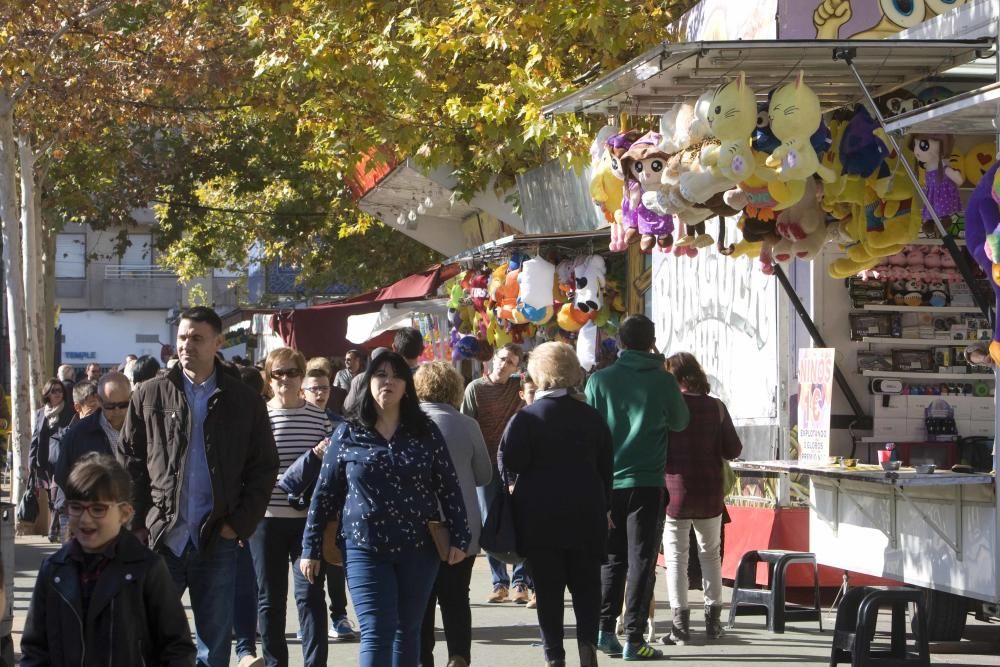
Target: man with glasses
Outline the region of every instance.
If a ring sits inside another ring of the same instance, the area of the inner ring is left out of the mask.
[[[165,375],[142,383],[132,395],[116,455],[132,476],[135,496],[134,530],[148,533],[149,546],[163,557],[180,594],[189,588],[197,641],[197,665],[201,667],[228,667],[230,660],[238,550],[237,540],[248,540],[264,515],[278,471],[278,457],[264,401],[240,379],[239,372],[218,361],[216,354],[223,344],[222,321],[212,308],[194,307],[181,313],[175,343],[180,362]]]
[[[488,449],[493,467],[493,476],[489,485],[477,488],[481,513],[484,520],[502,481],[497,468],[497,452],[502,435],[509,420],[522,407],[520,380],[514,376],[524,356],[522,348],[518,345],[510,343],[498,349],[494,355],[489,373],[469,383],[465,391],[461,412],[473,418],[478,422]],[[501,603],[509,600],[519,604],[530,603],[533,585],[523,563],[515,566],[509,578],[505,562],[488,557],[492,575],[492,589],[487,598],[488,603]]]
[[[124,421],[132,386],[122,373],[113,372],[102,376],[97,383],[85,379],[73,387],[73,399],[76,416],[68,428],[50,441],[49,453],[54,474],[53,479],[58,489],[63,489],[73,467],[80,458],[90,452],[113,455]],[[63,494],[59,491],[55,503],[59,511],[64,507]]]

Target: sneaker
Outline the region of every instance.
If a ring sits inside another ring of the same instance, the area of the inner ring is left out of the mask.
[[[341,642],[352,642],[357,640],[357,634],[350,621],[346,616],[330,623],[329,637],[332,641]]]
[[[251,655],[246,655],[239,659],[238,667],[264,667],[265,663],[264,658]]]
[[[535,591],[531,591],[530,598],[526,604],[526,608],[533,609],[537,608],[537,603]]]
[[[504,602],[508,600],[508,587],[501,584],[497,584],[487,598],[487,602],[492,604]]]
[[[517,604],[527,604],[530,599],[530,594],[528,588],[523,584],[515,584],[512,589],[512,593],[509,600]]]
[[[654,648],[644,641],[637,643],[629,642],[625,644],[622,655],[623,661],[635,661],[658,660],[663,659],[664,655],[662,651]]]
[[[606,654],[613,657],[621,656],[623,652],[623,647],[617,638],[614,633],[600,631],[598,637],[597,648]]]

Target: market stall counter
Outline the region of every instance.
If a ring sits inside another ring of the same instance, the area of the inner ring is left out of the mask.
[[[962,473],[939,471],[927,474],[906,467],[888,472],[875,465],[860,465],[849,468],[836,464],[806,464],[795,460],[733,462],[733,468],[741,476],[790,474],[810,477],[809,544],[819,563],[847,571],[893,579],[937,591],[988,602],[1000,600],[995,553],[998,533],[994,475],[990,473]]]

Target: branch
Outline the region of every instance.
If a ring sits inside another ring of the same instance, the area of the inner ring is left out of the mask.
[[[208,206],[187,202],[179,202],[167,200],[151,199],[151,203],[163,204],[169,207],[174,206],[195,210],[230,213],[255,216],[282,217],[317,217],[322,218],[327,217],[333,213],[332,211],[304,212],[290,212],[227,208]]]
[[[30,81],[36,76],[38,71],[43,71],[51,57],[59,40],[72,28],[99,16],[108,10],[113,3],[109,0],[99,3],[90,9],[84,11],[76,16],[65,19],[50,39],[36,70],[36,75],[28,75],[22,83],[11,95],[12,101],[16,101],[25,91]]]

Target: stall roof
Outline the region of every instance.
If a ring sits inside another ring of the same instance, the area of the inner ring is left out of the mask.
[[[603,245],[602,240],[610,237],[610,229],[606,227],[598,230],[561,233],[511,235],[475,247],[446,260],[445,264],[482,261],[488,262],[500,259],[517,250],[530,251],[543,246],[563,248],[568,251],[576,251],[594,244]]]
[[[668,111],[675,103],[695,99],[723,78],[744,71],[763,102],[769,90],[790,79],[800,68],[804,71],[806,82],[819,96],[825,109],[862,102],[862,96],[852,71],[837,54],[850,51],[854,63],[873,96],[877,97],[913,82],[971,62],[993,50],[994,40],[983,38],[966,40],[776,40],[706,41],[675,44],[664,42],[589,85],[543,108],[545,115],[582,112],[596,114],[630,113],[634,115],[657,115]]]
[[[900,115],[886,122],[886,130],[892,132],[909,132],[951,134],[995,134],[1000,132],[1000,81]]]

